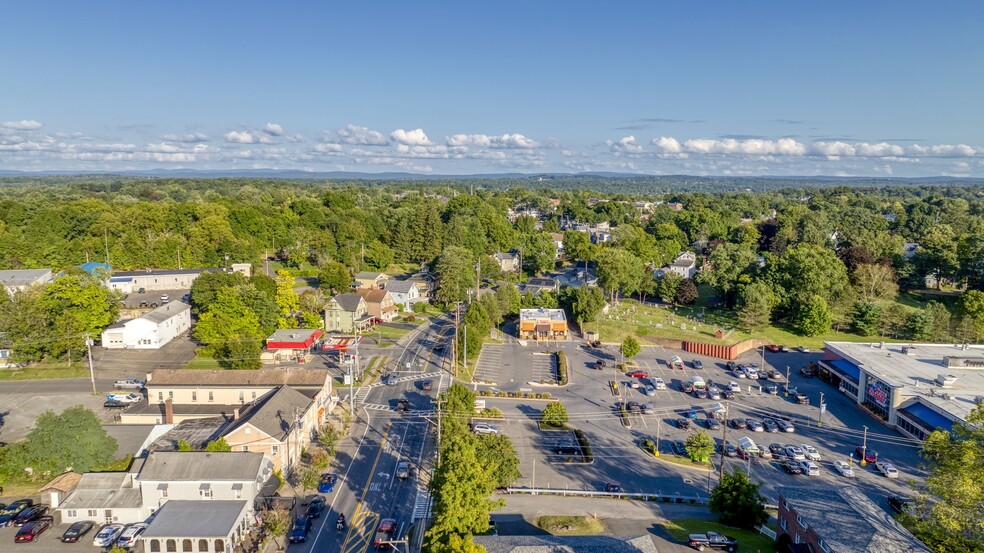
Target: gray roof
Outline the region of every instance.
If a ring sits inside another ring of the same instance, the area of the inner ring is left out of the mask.
[[[343,310],[350,312],[355,312],[358,308],[360,302],[364,301],[360,295],[352,293],[347,293],[345,294],[340,294],[333,297],[332,299],[336,301]]]
[[[412,288],[419,288],[416,282],[405,280],[402,281],[398,280],[388,280],[384,282],[385,289],[391,292],[402,293],[409,293]]]
[[[157,308],[145,314],[140,318],[147,320],[154,323],[161,323],[181,313],[190,309],[190,305],[180,301],[173,301]]]
[[[357,273],[354,278],[359,279],[376,279],[385,274],[381,272],[366,271],[362,271]]]
[[[223,271],[223,269],[215,268],[209,268],[207,269],[184,269],[162,270],[125,271],[115,271],[111,274],[114,277],[155,276],[192,275],[197,275],[206,272],[214,272]]]
[[[58,510],[75,509],[89,509],[139,508],[142,504],[142,498],[139,488],[130,487],[130,475],[126,472],[109,472],[105,473],[84,473],[75,489],[59,506]]]
[[[778,493],[800,517],[816,531],[830,547],[831,553],[931,553],[929,549],[890,516],[886,509],[875,504],[862,493],[854,488],[821,488],[784,486],[778,488]]]
[[[204,448],[208,442],[218,438],[226,426],[230,423],[230,419],[222,417],[211,417],[209,418],[189,419],[183,421],[152,442],[147,448],[148,452],[163,451],[175,451],[180,440],[188,442],[193,448],[198,449]]]
[[[257,370],[205,370],[155,369],[147,383],[148,389],[157,386],[188,386],[192,387],[217,386],[254,386],[258,387],[286,385],[297,387],[323,387],[329,377],[328,371],[303,368],[269,368]]]
[[[302,414],[306,413],[313,400],[307,396],[288,386],[283,386],[259,398],[242,412],[239,421],[233,424],[226,433],[230,432],[247,423],[272,437],[281,441],[288,435],[291,425],[294,421],[294,413],[298,412]]]
[[[51,269],[31,269],[27,270],[0,270],[0,284],[11,287],[26,286],[34,283],[41,279],[50,279],[52,274]]]
[[[254,481],[259,477],[264,466],[264,455],[260,453],[242,452],[176,452],[158,451],[149,454],[139,477],[141,481]]]
[[[485,547],[487,553],[658,553],[650,536],[621,537],[617,536],[551,536],[474,536],[474,542]]]
[[[248,506],[248,500],[169,500],[157,511],[151,523],[142,535],[142,538],[224,538],[233,533]]]
[[[127,455],[138,456],[142,446],[155,427],[153,424],[107,424],[102,426],[109,436],[115,438],[118,446],[115,454],[115,458],[121,458]]]
[[[314,334],[320,332],[324,332],[319,329],[296,329],[278,329],[266,339],[269,342],[303,342],[309,339]]]

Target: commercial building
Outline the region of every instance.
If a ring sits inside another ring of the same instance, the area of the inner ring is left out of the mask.
[[[138,318],[118,322],[106,328],[102,334],[102,346],[111,349],[158,349],[171,341],[191,328],[191,310],[189,305],[180,301],[173,301],[155,309]]]
[[[51,269],[32,269],[28,270],[0,270],[0,283],[6,290],[8,294],[12,294],[18,291],[22,291],[35,284],[39,284],[46,283],[52,280],[52,273]]]
[[[109,282],[109,287],[127,294],[143,289],[148,291],[155,290],[185,290],[190,289],[195,279],[201,274],[207,272],[222,272],[227,271],[243,273],[247,277],[251,276],[252,265],[248,263],[237,263],[231,265],[231,269],[218,268],[129,271],[119,271],[112,273]]]
[[[320,329],[279,329],[266,339],[266,349],[260,357],[265,362],[276,362],[303,361],[305,356],[320,339],[324,332]]]
[[[975,407],[984,402],[984,345],[953,344],[902,344],[826,342],[823,359],[819,362],[824,376],[843,393],[850,397],[860,406],[910,438],[923,439],[936,428],[950,430],[955,422],[964,420]]]
[[[540,308],[536,309],[520,309],[519,339],[547,340],[568,340],[570,336],[565,312],[561,309],[549,309]]]
[[[931,553],[929,549],[891,517],[887,508],[875,504],[854,486],[834,487],[778,487],[778,506],[777,551],[793,553],[805,552],[820,553]]]

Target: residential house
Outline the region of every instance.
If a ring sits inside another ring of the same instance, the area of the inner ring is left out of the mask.
[[[118,322],[106,328],[102,334],[102,346],[109,349],[158,349],[171,341],[191,328],[191,306],[181,301],[173,301],[155,309],[138,318],[125,321]]]
[[[411,311],[413,304],[423,299],[419,284],[415,281],[409,280],[389,280],[385,282],[385,289],[391,293],[395,304],[401,306],[404,311]]]
[[[241,500],[202,501],[174,500],[166,503],[155,516],[140,537],[144,551],[151,553],[171,552],[194,553],[232,553],[236,545],[243,540],[245,534],[254,523],[249,501]]]
[[[504,273],[509,273],[517,271],[520,269],[521,258],[519,254],[510,252],[508,253],[498,252],[493,255],[493,257],[499,265],[501,269]]]
[[[536,309],[520,309],[519,339],[552,340],[565,340],[570,338],[566,314],[563,309],[549,309],[540,308]]]
[[[382,288],[384,282],[392,278],[384,273],[378,272],[362,271],[355,275],[354,279],[354,283],[359,290],[370,290]]]
[[[12,294],[18,291],[22,291],[36,284],[41,284],[46,283],[52,280],[52,273],[51,269],[31,269],[27,270],[0,270],[0,283],[6,290],[8,294]]]
[[[304,362],[306,356],[320,339],[324,332],[320,329],[279,329],[266,339],[266,349],[261,355],[261,360],[270,363],[278,363],[292,361]]]
[[[518,287],[521,294],[531,293],[536,296],[539,296],[542,292],[547,291],[554,293],[559,292],[559,284],[557,279],[549,277],[535,277],[529,279]]]
[[[429,299],[437,289],[437,277],[433,273],[423,271],[411,276],[406,280],[416,283],[420,293],[420,297],[424,299]]]
[[[397,311],[393,296],[388,290],[382,289],[357,289],[356,293],[365,300],[369,315],[377,322],[390,322],[396,317]]]
[[[612,234],[607,230],[593,229],[590,233],[591,244],[599,244],[606,243],[612,240]]]
[[[563,241],[564,237],[563,233],[553,232],[555,233],[550,233],[551,239],[553,242],[556,249],[555,259],[561,259],[564,255],[564,250]]]
[[[368,304],[359,294],[351,293],[335,295],[328,302],[325,308],[325,329],[329,332],[338,332],[347,333],[364,332],[371,328],[373,319],[368,310]]]
[[[259,452],[267,455],[272,459],[276,469],[283,470],[294,466],[309,443],[322,422],[324,410],[312,399],[288,386],[282,386],[234,413],[234,419],[230,427],[223,431],[223,436],[234,452],[238,451]]]
[[[686,279],[692,279],[696,273],[696,255],[692,252],[683,252],[671,263],[657,271],[657,276],[660,277],[668,273],[674,273]]]
[[[314,400],[320,409],[331,412],[337,399],[332,389],[332,380],[327,371],[303,368],[269,368],[259,370],[215,371],[198,371],[159,369],[150,374],[146,383],[147,399],[132,406],[120,415],[122,424],[176,424],[190,419],[221,417],[228,421],[235,418],[237,410],[281,386],[289,386]]]
[[[777,551],[785,552],[864,553],[930,553],[929,549],[896,521],[885,508],[875,504],[861,491],[853,487],[824,488],[783,486],[778,488],[778,506]]]

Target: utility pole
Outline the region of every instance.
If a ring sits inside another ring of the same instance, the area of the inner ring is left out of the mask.
[[[437,449],[438,453],[436,467],[440,468],[441,463],[442,431],[442,414],[440,392],[437,402],[437,442],[438,440]]]
[[[824,396],[823,392],[821,392],[820,397],[818,417],[818,427],[822,427],[822,417],[825,411]]]
[[[458,336],[459,318],[459,314],[460,302],[455,302],[455,328],[453,346],[452,367],[452,371],[455,378],[457,378],[457,360]]]
[[[785,397],[789,397],[789,389],[790,375],[791,367],[788,365],[786,365],[786,372],[785,393]]]
[[[463,332],[463,358],[464,368],[467,373],[468,368],[467,351],[467,326],[463,324],[462,326]]]
[[[657,425],[656,442],[656,446],[654,454],[655,457],[659,457],[660,453],[659,451],[660,439],[661,423],[659,418],[657,418]]]
[[[475,294],[476,300],[480,299],[481,268],[480,259],[476,263],[476,285]]]
[[[863,442],[862,449],[862,453],[861,458],[858,464],[863,467],[867,465],[866,459],[867,455],[866,444],[868,427],[864,426]]]
[[[93,342],[88,333],[85,336],[87,351],[88,362],[90,371],[90,378],[92,386],[92,390],[93,394],[97,394],[96,389],[94,375],[94,370],[92,358],[91,347]]]
[[[726,446],[727,443],[726,438],[726,433],[728,424],[730,403],[726,401],[724,414],[724,420],[722,426],[722,449]],[[724,465],[724,459],[723,450],[722,450],[721,463],[719,469],[719,482],[723,481]]]

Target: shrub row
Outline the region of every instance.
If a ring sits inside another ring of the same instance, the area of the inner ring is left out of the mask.
[[[496,408],[486,408],[476,415],[477,418],[502,419],[505,418],[503,413],[500,409]]]
[[[521,399],[551,399],[553,394],[547,393],[515,392],[492,391],[481,390],[476,393],[480,397],[510,398]]]
[[[559,384],[562,386],[568,384],[568,366],[565,351],[559,351],[555,354],[557,363],[559,379]]]
[[[588,440],[584,432],[579,429],[575,429],[574,432],[582,452],[585,463],[591,463],[593,460],[593,454]]]

